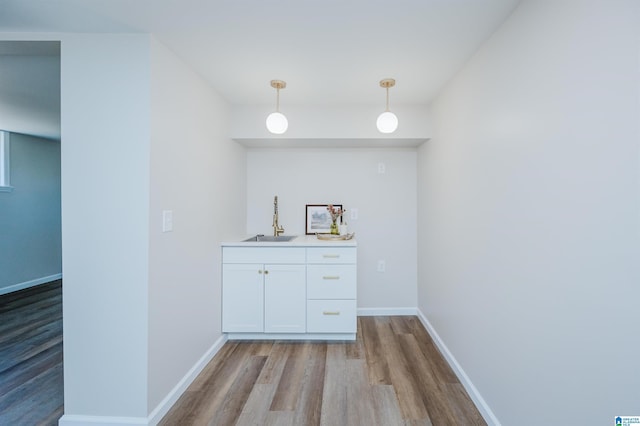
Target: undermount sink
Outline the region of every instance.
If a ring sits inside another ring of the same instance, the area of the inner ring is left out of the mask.
[[[285,242],[293,240],[297,236],[284,236],[286,235],[276,236],[256,235],[256,236],[243,240],[243,242]]]

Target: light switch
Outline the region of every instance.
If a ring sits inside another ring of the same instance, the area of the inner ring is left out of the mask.
[[[358,209],[356,208],[352,208],[350,209],[351,215],[351,220],[357,220],[358,218]]]
[[[386,167],[385,163],[381,162],[379,162],[378,165],[378,173],[380,174],[384,174],[386,171]]]
[[[162,232],[169,232],[173,230],[173,215],[172,210],[163,210],[162,215]]]
[[[380,272],[385,272],[386,270],[386,264],[385,260],[378,260],[377,267],[377,271]]]

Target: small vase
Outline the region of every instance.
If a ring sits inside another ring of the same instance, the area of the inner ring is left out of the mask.
[[[333,219],[331,226],[330,227],[330,234],[335,235],[339,235],[339,229],[335,219],[334,221]]]

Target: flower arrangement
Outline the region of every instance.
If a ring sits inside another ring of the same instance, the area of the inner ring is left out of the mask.
[[[326,207],[329,212],[331,216],[333,222],[334,222],[346,212],[346,210],[344,210],[340,207],[335,207],[331,204],[330,204]]]
[[[339,234],[339,231],[337,223],[337,219],[342,217],[343,213],[347,212],[340,207],[335,207],[331,204],[327,205],[327,209],[331,217],[332,221],[332,223],[330,229],[331,234]]]

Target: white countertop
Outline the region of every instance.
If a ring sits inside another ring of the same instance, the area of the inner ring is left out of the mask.
[[[336,246],[353,247],[357,246],[357,242],[355,238],[348,240],[333,240],[331,241],[318,239],[315,235],[301,235],[289,241],[271,242],[246,242],[242,241],[256,235],[246,235],[248,236],[238,238],[237,241],[232,241],[222,242],[220,246],[227,247],[293,247]]]

